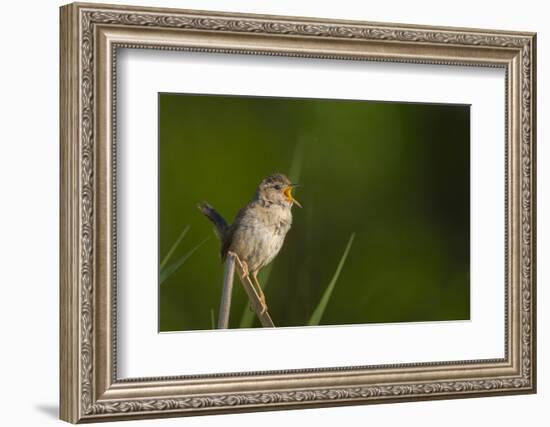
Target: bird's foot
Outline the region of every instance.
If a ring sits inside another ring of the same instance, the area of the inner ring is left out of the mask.
[[[262,305],[260,313],[262,315],[266,313],[268,308],[265,302],[265,300],[263,300],[261,305]]]
[[[239,275],[242,280],[245,280],[249,275],[249,271],[248,266],[246,262],[241,260],[235,252],[231,251],[227,253],[230,254],[235,257],[235,259],[238,264],[240,269],[240,273]]]
[[[262,316],[266,311],[267,313],[267,307],[265,295],[258,283],[258,290],[260,291],[259,295],[258,295],[261,306],[261,312]]]
[[[261,308],[260,311],[260,315],[262,315],[266,313],[268,309],[267,305],[265,301],[265,298],[260,298],[260,304]],[[252,303],[250,303],[249,306],[249,310],[253,312],[255,311],[254,307]]]

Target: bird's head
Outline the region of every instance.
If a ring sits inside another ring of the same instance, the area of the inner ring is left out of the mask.
[[[257,198],[276,204],[291,207],[294,202],[298,207],[302,207],[300,203],[292,196],[292,189],[298,185],[292,183],[284,174],[275,174],[264,178],[258,187],[257,192]]]

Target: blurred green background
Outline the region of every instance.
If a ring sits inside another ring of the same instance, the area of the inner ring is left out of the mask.
[[[219,258],[219,245],[211,225],[195,207],[198,201],[208,200],[230,223],[237,211],[249,201],[262,178],[275,172],[287,173],[301,184],[294,194],[305,208],[293,207],[294,223],[276,260],[260,276],[275,326],[307,326],[336,270],[352,234],[356,234],[321,319],[321,325],[470,319],[469,254],[469,152],[469,106],[336,100],[187,95],[163,93],[159,95],[160,210],[159,236],[161,269],[159,331],[211,329],[216,320],[221,292],[223,267]],[[258,327],[240,283],[235,280],[229,327]]]

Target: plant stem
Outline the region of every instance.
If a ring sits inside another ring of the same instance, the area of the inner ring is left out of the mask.
[[[222,294],[221,299],[218,320],[218,329],[227,329],[228,327],[232,293],[235,269],[235,255],[231,253],[227,255],[225,263]]]
[[[256,289],[248,275],[243,278],[243,270],[241,262],[236,254],[229,252],[227,256],[232,255],[237,262],[236,268],[242,284],[246,293],[259,320],[263,327],[275,327],[275,326],[267,310],[264,311],[264,307],[256,290]]]

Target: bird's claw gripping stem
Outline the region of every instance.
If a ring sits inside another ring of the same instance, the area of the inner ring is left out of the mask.
[[[228,254],[230,254],[234,256],[236,260],[239,265],[241,273],[240,275],[241,279],[245,279],[249,276],[249,272],[247,263],[245,261],[241,261],[237,254],[233,252],[228,252]]]
[[[256,291],[261,305],[261,309],[260,316],[266,313],[268,308],[266,302],[265,296],[261,287],[259,284],[256,273],[251,274],[257,287]],[[235,259],[239,266],[241,272],[240,276],[242,280],[249,279],[249,282],[251,282],[250,277],[248,266],[245,261],[241,261],[237,254],[231,251],[227,253],[232,255]]]

